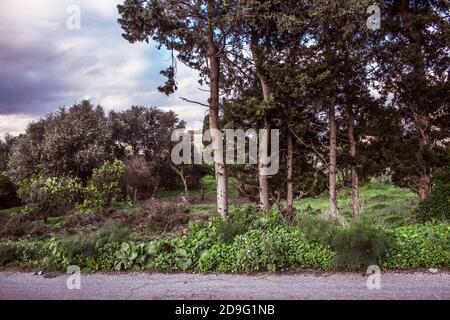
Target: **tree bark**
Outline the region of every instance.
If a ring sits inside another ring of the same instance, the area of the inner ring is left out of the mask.
[[[184,187],[186,200],[187,202],[188,200],[189,203],[190,199],[188,188],[187,180],[184,174],[184,173],[183,169],[178,169],[175,165],[171,164],[171,168],[179,175],[182,181]]]
[[[294,200],[293,193],[293,139],[291,130],[288,127],[287,132],[287,199],[286,197],[287,203],[287,215],[291,215],[293,210],[293,198]]]
[[[212,1],[208,1],[209,30],[208,41],[208,58],[210,65],[210,87],[209,110],[209,121],[210,129],[220,130],[219,121],[219,86],[220,64],[220,59],[218,55],[218,49],[214,41],[214,32],[212,24],[213,13],[214,13]],[[226,220],[228,217],[228,194],[227,175],[225,163],[223,160],[223,153],[222,155],[222,161],[216,161],[216,157],[214,157],[215,176],[217,199],[217,209],[222,219]],[[212,147],[215,154],[223,149],[223,141],[212,135]]]
[[[329,128],[330,132],[329,151],[329,190],[330,212],[330,216],[335,219],[338,215],[337,201],[336,194],[336,190],[337,160],[336,148],[337,142],[337,133],[335,117],[335,107],[333,103],[331,103],[328,110]]]
[[[353,216],[354,220],[359,221],[360,216],[359,193],[359,179],[357,171],[357,165],[353,162],[351,166],[351,172],[352,194],[352,208]],[[354,135],[354,116],[353,111],[350,106],[348,109],[348,131],[350,155],[353,161],[355,161],[357,152],[356,147],[356,143]]]
[[[268,164],[269,133],[270,129],[270,125],[268,122],[266,117],[264,117],[263,122],[263,128],[265,129],[259,138],[258,174],[259,182],[260,208],[262,211],[266,211],[270,208],[269,187],[268,176],[263,174],[263,170]],[[262,63],[260,55],[260,51],[257,42],[256,36],[254,34],[251,41],[252,43],[251,47],[253,59],[255,63],[258,76],[262,87],[262,91],[263,101],[267,101],[269,99],[270,91],[268,84],[265,81],[260,71]]]

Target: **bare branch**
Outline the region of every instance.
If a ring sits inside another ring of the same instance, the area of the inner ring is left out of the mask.
[[[206,107],[210,108],[209,107],[209,105],[196,101],[190,100],[186,98],[182,97],[179,98],[182,99],[182,100],[190,103],[196,104]]]

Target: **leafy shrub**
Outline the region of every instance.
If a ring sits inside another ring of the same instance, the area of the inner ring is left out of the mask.
[[[377,264],[381,264],[381,259],[387,254],[390,241],[389,236],[381,229],[360,223],[351,225],[348,229],[345,229],[335,235],[331,242],[331,247],[335,250],[336,254],[334,261],[335,265],[339,268],[350,269],[356,269],[365,268],[370,265]]]
[[[450,221],[450,165],[448,168],[444,168],[435,174],[435,177],[432,188],[430,192],[423,202],[422,201],[416,211],[416,219],[419,221],[427,221],[433,219],[438,219],[444,221]]]
[[[301,232],[305,235],[308,240],[319,243],[325,245],[330,245],[334,236],[342,229],[338,222],[334,219],[332,220],[323,218],[322,216],[317,214],[315,215],[299,213],[300,214],[295,215],[293,219],[292,225],[298,227]]]
[[[236,238],[234,245],[236,249],[236,270],[244,272],[258,271],[262,269],[265,269],[271,272],[285,268],[292,268],[296,269],[311,268],[328,269],[330,258],[334,254],[328,249],[318,244],[311,243],[297,230],[292,228],[278,227],[272,230],[263,232],[259,230],[252,230],[245,234]]]
[[[217,238],[219,242],[228,243],[232,242],[235,236],[242,234],[246,232],[246,226],[241,223],[236,222],[232,221],[223,221],[219,226],[217,230]]]
[[[23,180],[19,183],[18,195],[26,205],[27,212],[28,211],[45,217],[59,213],[65,213],[76,205],[80,198],[80,194],[82,189],[82,185],[78,179],[69,177],[49,177],[43,174],[39,174]]]
[[[121,192],[120,183],[126,171],[126,165],[121,161],[116,159],[116,160],[104,162],[102,166],[93,170],[92,176],[84,191],[84,197],[85,199],[80,209],[84,210],[95,209],[103,209],[109,207],[114,200],[119,197]]]
[[[400,227],[393,230],[391,235],[393,239],[389,255],[383,263],[383,267],[390,268],[401,269],[406,268],[429,267],[450,267],[450,226],[446,224],[438,224],[426,223]]]
[[[128,228],[124,227],[114,220],[107,220],[102,228],[93,233],[88,239],[81,239],[78,237],[73,236],[61,241],[61,244],[65,254],[70,263],[76,263],[80,257],[83,258],[95,258],[100,255],[102,251],[100,249],[108,244],[115,243],[120,243],[128,238],[130,234],[130,230]]]

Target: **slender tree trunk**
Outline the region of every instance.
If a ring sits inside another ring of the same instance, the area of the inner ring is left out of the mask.
[[[259,157],[258,168],[259,182],[260,204],[260,208],[263,212],[270,208],[269,193],[269,187],[268,176],[263,173],[264,168],[268,166],[269,160],[268,152],[269,138],[270,126],[265,118],[264,121],[264,132],[260,135],[259,148]]]
[[[179,175],[182,181],[184,188],[186,200],[187,201],[189,202],[190,200],[188,187],[187,180],[184,174],[184,170],[182,169],[177,168],[175,165],[171,164],[171,167],[174,172]]]
[[[213,38],[214,32],[211,20],[213,16],[213,12],[212,1],[208,1],[208,12],[210,19],[208,41],[208,57],[210,65],[210,83],[209,116],[209,124],[211,130],[220,130],[219,123],[219,86],[220,64],[220,60],[218,56],[218,50]],[[228,196],[227,175],[225,163],[222,153],[222,161],[216,161],[216,157],[214,157],[215,176],[217,197],[217,209],[222,219],[226,220],[228,217]],[[212,147],[215,154],[223,149],[223,141],[212,134]]]
[[[351,168],[352,195],[352,206],[353,218],[357,221],[359,220],[360,216],[359,193],[359,179],[357,171],[357,167],[356,164],[352,163]],[[355,161],[357,151],[356,148],[356,144],[354,134],[354,116],[353,112],[350,107],[348,111],[348,132],[350,151],[350,155],[353,161]]]
[[[337,138],[337,133],[335,117],[335,107],[333,103],[329,107],[328,111],[329,125],[330,134],[329,149],[329,190],[330,210],[330,214],[332,218],[337,218],[338,214],[336,191],[337,160],[336,152]]]
[[[270,129],[270,125],[268,122],[266,117],[264,117],[263,124],[265,131],[260,135],[259,140],[258,172],[259,182],[260,206],[260,210],[265,211],[270,208],[269,191],[269,187],[268,176],[263,174],[263,170],[268,164],[269,135]],[[260,55],[260,52],[255,34],[252,38],[252,45],[251,47],[253,59],[255,63],[257,72],[262,88],[262,92],[263,100],[265,101],[269,100],[270,90],[268,85],[263,78],[260,71],[262,63]]]
[[[288,127],[287,132],[287,214],[291,216],[293,209],[293,155],[293,139],[291,130]]]

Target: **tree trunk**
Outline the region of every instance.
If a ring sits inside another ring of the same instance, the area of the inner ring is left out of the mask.
[[[179,175],[182,181],[184,188],[186,200],[188,203],[190,200],[188,188],[187,180],[184,174],[184,170],[182,169],[178,169],[175,165],[171,164],[171,167],[173,171]]]
[[[264,132],[260,135],[259,148],[259,157],[258,168],[259,182],[260,204],[260,210],[264,211],[268,210],[270,206],[269,195],[269,184],[267,175],[263,174],[263,170],[268,164],[268,157],[269,159],[268,152],[269,138],[270,126],[265,118],[264,120]]]
[[[263,122],[264,128],[265,130],[261,136],[260,134],[259,141],[258,173],[259,181],[260,204],[260,208],[262,211],[266,211],[270,208],[269,187],[268,176],[263,174],[263,169],[269,164],[268,159],[269,137],[270,126],[268,122],[266,117],[264,117]],[[253,60],[254,60],[258,76],[262,87],[262,91],[263,101],[267,101],[269,99],[270,91],[268,84],[265,81],[261,74],[261,69],[262,63],[260,55],[260,50],[257,43],[257,39],[255,35],[253,35],[251,41],[251,47]]]
[[[330,104],[328,111],[329,125],[330,134],[329,149],[329,185],[330,214],[333,219],[337,218],[338,214],[337,202],[336,195],[336,185],[337,163],[336,149],[337,141],[337,133],[335,117],[335,108],[334,104]]]
[[[291,130],[288,127],[287,132],[287,215],[291,215],[293,210],[293,139]]]
[[[353,218],[358,222],[360,217],[359,192],[359,179],[357,171],[357,165],[353,162],[351,166],[351,172],[352,194],[352,206]],[[348,131],[350,155],[353,161],[357,160],[356,159],[356,155],[357,151],[356,148],[356,144],[354,134],[354,116],[351,106],[348,110]]]
[[[210,87],[209,110],[209,124],[211,130],[220,130],[219,123],[219,86],[220,64],[220,60],[218,54],[218,50],[213,38],[214,32],[211,20],[213,16],[213,12],[212,1],[208,1],[209,28],[208,43],[208,57],[210,65]],[[226,220],[228,217],[228,195],[227,176],[225,162],[222,155],[222,161],[217,161],[215,156],[214,159],[215,175],[217,198],[217,209],[222,219]],[[215,154],[223,149],[223,141],[214,135],[212,135],[212,147]]]

